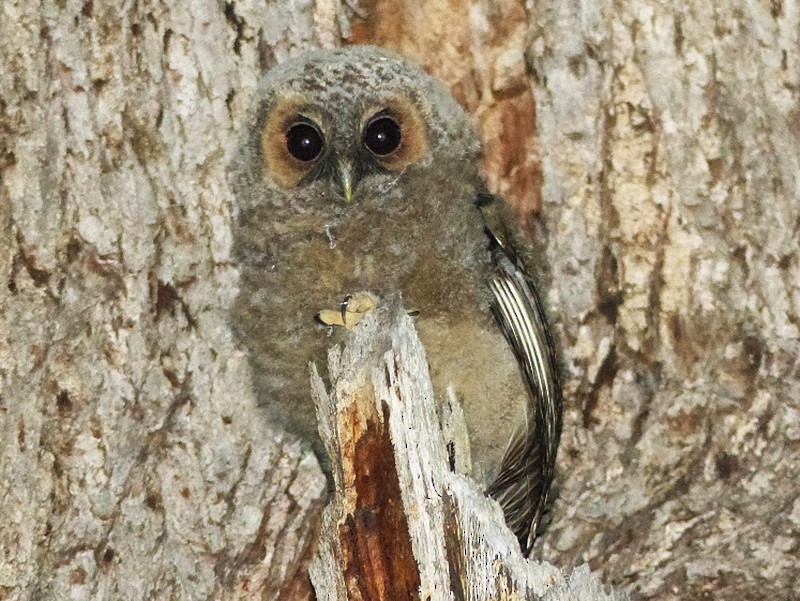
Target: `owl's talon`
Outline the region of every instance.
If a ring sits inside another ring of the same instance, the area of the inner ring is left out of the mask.
[[[317,313],[316,317],[322,324],[330,326],[343,326],[350,330],[360,321],[365,314],[374,309],[377,303],[377,299],[369,293],[365,292],[346,295],[340,305],[338,310],[325,309]]]
[[[327,326],[329,330],[334,326],[344,326],[344,321],[338,311],[330,310],[320,310],[315,316],[315,320],[319,322],[322,325]]]

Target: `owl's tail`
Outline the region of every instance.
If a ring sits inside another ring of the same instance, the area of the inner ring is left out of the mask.
[[[489,231],[496,268],[494,276],[489,283],[493,313],[510,344],[522,369],[529,394],[526,409],[526,423],[510,440],[497,476],[486,490],[502,507],[507,524],[517,537],[524,554],[529,555],[544,513],[553,476],[562,423],[562,393],[554,349],[542,306],[532,282],[519,260]]]

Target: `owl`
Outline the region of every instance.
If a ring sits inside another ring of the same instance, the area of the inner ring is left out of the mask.
[[[536,292],[511,244],[520,242],[509,219],[503,219],[502,205],[486,193],[477,168],[479,141],[464,112],[440,83],[406,60],[384,50],[365,46],[307,53],[273,67],[263,78],[228,173],[235,198],[234,253],[240,269],[240,291],[232,313],[232,328],[248,351],[257,395],[273,424],[311,441],[321,454],[308,380],[309,361],[324,367],[327,350],[347,329],[329,327],[315,319],[321,309],[341,306],[343,299],[383,298],[401,293],[405,306],[415,310],[417,331],[426,350],[435,393],[442,400],[451,386],[464,409],[472,452],[473,474],[502,506],[508,524],[527,554],[535,537],[552,479],[561,425],[561,394],[552,343]]]

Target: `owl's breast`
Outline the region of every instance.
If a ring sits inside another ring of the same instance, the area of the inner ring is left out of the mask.
[[[455,215],[434,211],[427,207],[410,207],[403,211],[364,211],[353,219],[343,220],[330,229],[333,239],[327,261],[336,261],[343,273],[342,283],[346,291],[367,290],[381,296],[401,292],[407,307],[438,314],[456,311],[485,297],[486,283],[491,271],[491,261],[481,219],[469,210],[461,210]]]

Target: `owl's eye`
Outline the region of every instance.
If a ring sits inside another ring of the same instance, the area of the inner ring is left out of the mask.
[[[400,125],[391,117],[384,114],[378,114],[369,121],[364,132],[363,142],[367,149],[375,155],[379,157],[386,157],[394,152],[400,147],[402,140],[402,135]]]
[[[324,140],[322,135],[318,128],[311,123],[306,121],[301,121],[290,126],[286,133],[286,146],[289,153],[295,158],[303,162],[309,162],[314,160],[321,154],[324,147]]]

